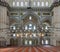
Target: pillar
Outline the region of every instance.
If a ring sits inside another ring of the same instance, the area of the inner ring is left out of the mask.
[[[9,44],[8,33],[7,33],[9,30],[9,18],[7,14],[8,9],[6,9],[8,8],[0,5],[0,37],[4,37],[6,40],[6,44]]]
[[[40,38],[38,36],[38,45],[40,45]]]
[[[52,18],[52,25],[54,29],[53,28],[53,32],[51,42],[52,45],[57,46],[56,44],[58,40],[60,41],[60,37],[59,39],[60,36],[60,6],[55,6],[52,11],[53,11],[54,14]],[[57,2],[57,4],[58,4],[58,3]]]

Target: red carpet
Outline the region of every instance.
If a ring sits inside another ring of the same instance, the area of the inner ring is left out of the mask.
[[[60,47],[54,47],[52,46],[48,47],[50,46],[46,47],[45,46],[43,47],[16,47],[4,48],[0,48],[0,52],[60,52]]]

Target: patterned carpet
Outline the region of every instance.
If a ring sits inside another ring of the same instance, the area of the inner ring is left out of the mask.
[[[0,52],[60,52],[60,47],[56,46],[57,47],[49,46],[45,46],[41,47],[14,47],[4,48],[0,48]]]

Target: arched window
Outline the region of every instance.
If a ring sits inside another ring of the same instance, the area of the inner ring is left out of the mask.
[[[46,25],[45,29],[48,30],[48,27]]]
[[[33,30],[36,30],[36,26],[32,27],[35,29]]]
[[[30,45],[32,45],[32,41],[30,39],[29,44]]]
[[[40,6],[40,2],[37,2],[37,6]]]
[[[43,3],[42,1],[41,6],[44,6],[44,2]]]
[[[46,2],[46,6],[48,6],[48,2]]]
[[[47,45],[48,44],[48,40],[45,40],[45,44]]]
[[[27,28],[29,27],[25,26],[25,30],[29,29]]]
[[[15,2],[13,2],[13,6],[15,6]]]
[[[27,39],[26,41],[25,39],[25,45],[29,44],[28,43]]]
[[[33,17],[29,16],[29,20],[32,20],[32,18]]]
[[[17,27],[13,26],[13,30],[16,30],[16,28]]]
[[[21,2],[21,6],[23,6],[23,2]]]
[[[32,28],[32,24],[29,24],[29,30],[33,29]]]
[[[44,44],[44,41],[42,39],[42,44]]]
[[[17,34],[13,34],[13,37],[17,36],[15,35]]]
[[[17,6],[19,6],[19,2],[17,2]]]
[[[25,2],[25,6],[28,6],[28,2]]]
[[[36,6],[36,2],[34,2],[33,5]]]
[[[32,24],[29,24],[29,26],[32,26]]]

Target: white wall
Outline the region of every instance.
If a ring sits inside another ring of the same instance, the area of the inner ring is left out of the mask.
[[[9,17],[7,15],[7,8],[3,6],[0,6],[0,37],[4,37],[7,41],[8,44],[8,34],[7,31],[8,33],[9,23]]]

